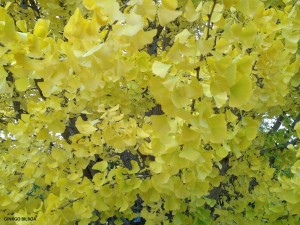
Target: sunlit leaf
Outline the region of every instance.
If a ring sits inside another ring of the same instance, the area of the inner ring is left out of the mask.
[[[21,78],[15,81],[15,83],[16,87],[18,91],[26,91],[28,89],[30,82],[29,84],[29,79],[27,78]]]
[[[96,163],[93,167],[94,170],[98,170],[103,172],[104,171],[105,171],[108,165],[107,161],[103,161]]]
[[[200,153],[196,150],[189,147],[185,148],[183,148],[182,152],[178,155],[181,157],[187,159],[191,161],[195,161],[200,157]]]
[[[155,61],[152,66],[152,72],[156,75],[161,77],[164,78],[167,74],[172,65],[168,64],[165,64],[158,61]]]
[[[172,10],[168,8],[162,7],[158,9],[158,15],[159,21],[162,26],[164,26],[170,22],[174,21],[177,17],[181,15],[182,13],[181,11],[173,10]]]
[[[47,36],[50,23],[50,21],[49,20],[39,19],[36,24],[34,30],[34,34],[39,37],[45,37]],[[25,29],[24,25],[22,25],[24,28]]]
[[[79,117],[76,122],[76,126],[79,131],[83,134],[89,134],[95,132],[97,129],[88,121],[82,121],[84,120],[80,117]]]
[[[233,86],[230,88],[229,105],[233,107],[238,107],[244,104],[249,100],[252,95],[252,81],[249,77],[245,76],[244,76]]]

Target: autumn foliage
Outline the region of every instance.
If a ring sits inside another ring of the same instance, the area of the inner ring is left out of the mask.
[[[93,224],[188,224],[230,224],[299,224],[300,218],[300,115],[300,75],[299,70],[300,2],[295,0],[68,0],[19,0],[15,1],[0,1],[0,207],[0,224],[84,225]]]

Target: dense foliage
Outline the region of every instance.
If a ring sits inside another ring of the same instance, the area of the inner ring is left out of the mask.
[[[300,224],[300,219],[300,103],[299,41],[300,37],[300,2],[296,0],[178,0],[16,0],[0,2],[0,216],[1,224],[47,224],[51,225],[76,224],[220,224]]]

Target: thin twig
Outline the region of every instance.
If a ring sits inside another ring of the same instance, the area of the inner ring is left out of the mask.
[[[83,199],[83,197],[81,197],[73,200],[69,200],[69,202],[64,205],[60,207],[59,208],[59,209],[63,209],[69,205],[71,205],[73,203]]]
[[[191,115],[195,110],[195,104],[196,100],[194,99],[192,100],[191,109]]]
[[[111,32],[112,28],[112,27],[113,26],[109,25],[107,32],[103,40],[103,42],[106,42],[107,39],[110,32]]]
[[[210,26],[213,12],[217,2],[217,0],[214,0],[212,8],[210,14],[208,14],[208,24],[207,33],[206,40],[208,40],[210,36]]]
[[[112,30],[112,26],[116,24],[118,21],[117,20],[112,23],[114,24],[109,24],[108,26],[108,30],[103,40],[103,42],[106,42],[107,39],[109,34]]]
[[[43,94],[43,93],[38,84],[40,82],[44,82],[44,79],[42,78],[38,79],[34,79],[34,82],[37,89],[39,93],[41,98],[42,98],[45,102],[46,98]]]
[[[252,66],[252,70],[255,71],[257,71],[256,64],[257,64],[257,60],[255,60]]]
[[[197,80],[200,81],[201,80],[200,75],[200,66],[196,68],[195,68]]]

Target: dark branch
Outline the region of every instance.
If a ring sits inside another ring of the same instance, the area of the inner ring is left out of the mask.
[[[158,104],[153,107],[152,108],[152,109],[145,113],[145,116],[150,117],[152,115],[161,115],[165,114],[162,109],[161,105],[159,104]]]
[[[201,81],[200,74],[200,67],[196,67],[198,68],[195,68],[197,80],[200,81]]]
[[[268,135],[275,133],[280,127],[284,119],[284,118],[281,114],[277,119],[275,123],[271,129],[268,133]]]
[[[61,134],[64,139],[69,143],[71,143],[70,139],[69,138],[74,135],[79,133],[78,129],[76,127],[75,122],[76,124],[76,119],[78,118],[74,117],[69,119],[69,123],[66,127],[64,132]]]
[[[212,15],[216,5],[217,1],[215,0],[214,0],[212,8],[210,14],[208,14],[208,24],[206,40],[208,40],[210,36],[210,31],[211,23]]]
[[[34,79],[34,82],[37,89],[39,93],[41,98],[44,100],[46,100],[46,98],[43,94],[41,89],[40,88],[38,84],[38,82],[44,82],[44,79],[42,78],[40,79]]]
[[[112,23],[114,24],[109,24],[108,26],[108,30],[103,40],[103,42],[106,42],[108,38],[109,34],[112,30],[112,26],[116,24],[118,21],[117,20]]]
[[[148,45],[147,50],[148,54],[153,55],[157,55],[157,51],[159,38],[163,30],[163,27],[160,25],[158,25],[157,28],[157,33],[153,39],[153,42],[152,43]],[[151,23],[150,22],[149,27],[154,29],[155,27],[156,29],[156,25],[155,23]]]
[[[196,100],[194,99],[192,101],[191,108],[191,112],[192,114],[195,110],[195,104]]]
[[[82,197],[72,200],[68,200],[70,201],[66,204],[60,207],[59,208],[59,209],[63,209],[69,205],[71,205],[73,203],[83,199],[83,197]]]

